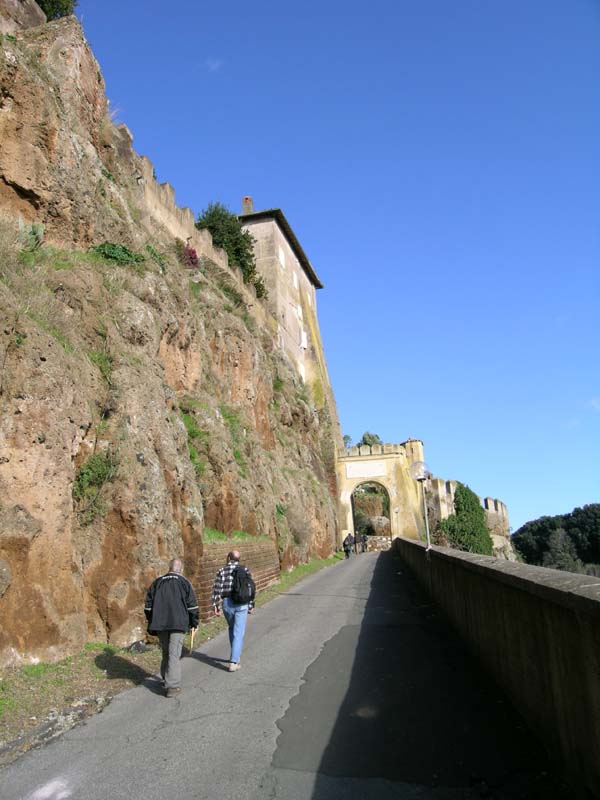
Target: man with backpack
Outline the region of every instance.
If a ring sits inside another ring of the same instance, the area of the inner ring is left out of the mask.
[[[240,661],[245,631],[247,615],[254,610],[255,585],[250,572],[247,568],[239,563],[240,557],[239,551],[233,550],[228,553],[227,562],[216,574],[213,591],[212,602],[215,614],[219,616],[223,613],[228,623],[231,652],[229,671],[234,672],[241,668]]]

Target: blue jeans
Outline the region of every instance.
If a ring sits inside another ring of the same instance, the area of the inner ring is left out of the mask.
[[[240,661],[243,643],[248,612],[248,604],[234,604],[229,597],[225,597],[222,604],[223,612],[228,624],[229,630],[229,639],[231,647],[231,662],[236,663]]]

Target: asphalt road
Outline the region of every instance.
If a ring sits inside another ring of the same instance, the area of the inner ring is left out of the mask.
[[[250,616],[240,672],[227,673],[228,644],[226,633],[205,644],[183,663],[183,692],[177,699],[166,699],[154,678],[116,698],[104,712],[0,771],[0,796],[4,800],[119,800],[126,797],[135,800],[241,800],[389,800],[453,800],[477,798],[548,800],[564,797],[548,770],[544,755],[504,696],[478,669],[394,555],[387,553],[354,556],[306,579]]]

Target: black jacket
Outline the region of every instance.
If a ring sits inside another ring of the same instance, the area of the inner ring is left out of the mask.
[[[198,624],[198,603],[191,583],[181,574],[170,572],[154,580],[146,595],[145,613],[148,624],[148,631],[152,633],[163,631],[187,631],[188,627],[196,628]]]

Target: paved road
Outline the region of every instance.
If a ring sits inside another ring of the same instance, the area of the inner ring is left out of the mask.
[[[3,800],[104,800],[137,799],[252,800],[453,800],[477,798],[548,800],[562,796],[545,770],[544,758],[521,721],[502,696],[477,669],[393,554],[358,555],[308,578],[261,609],[249,621],[241,671],[230,674],[224,669],[229,647],[222,634],[184,660],[184,691],[179,699],[165,699],[154,680],[118,696],[103,713],[0,771],[0,794]]]

